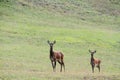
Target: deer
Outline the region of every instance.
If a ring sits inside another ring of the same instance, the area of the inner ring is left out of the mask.
[[[64,67],[64,71],[65,71],[65,67],[64,60],[63,62],[64,57],[63,53],[58,51],[53,51],[53,45],[57,42],[55,40],[52,42],[50,42],[49,40],[47,41],[50,47],[50,55],[49,56],[53,69],[54,73],[56,70],[56,62],[58,62],[59,63],[61,67],[60,72],[62,72],[62,67]]]
[[[98,69],[100,73],[100,66],[101,60],[97,59],[94,58],[94,53],[96,53],[96,50],[94,51],[89,50],[89,51],[91,54],[91,58],[90,62],[92,69],[92,73],[94,73],[94,67],[96,66]]]

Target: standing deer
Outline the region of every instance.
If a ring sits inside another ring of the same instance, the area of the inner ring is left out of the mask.
[[[53,69],[54,72],[56,69],[56,60],[61,66],[60,72],[62,72],[62,65],[64,68],[64,72],[65,70],[64,60],[63,62],[64,54],[63,56],[62,52],[57,52],[53,51],[53,46],[56,42],[57,41],[50,42],[49,40],[47,41],[50,46],[50,55],[49,55]]]
[[[100,73],[100,66],[101,60],[97,59],[96,60],[93,56],[95,52],[96,54],[96,50],[94,51],[89,50],[89,51],[91,54],[91,58],[90,63],[92,67],[92,71],[94,74],[94,67],[96,66],[98,69]]]

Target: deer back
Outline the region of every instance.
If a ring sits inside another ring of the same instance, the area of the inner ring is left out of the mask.
[[[59,59],[63,59],[64,55],[60,52],[54,52],[54,58],[58,60]]]

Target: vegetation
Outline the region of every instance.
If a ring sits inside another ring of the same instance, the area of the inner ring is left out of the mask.
[[[120,10],[119,0],[0,0],[0,79],[5,80],[91,80],[120,80],[120,72],[119,74],[120,68],[120,60],[119,56],[120,48]],[[52,67],[49,58],[49,45],[47,44],[47,40],[51,41],[56,40],[56,43],[54,47],[54,50],[63,52],[65,56],[64,59],[65,59],[66,71],[61,73],[59,71],[59,64],[57,64],[57,71],[55,72],[52,71]],[[93,55],[101,60],[101,71],[100,74],[96,68],[94,75],[91,70],[90,61],[90,54],[88,51],[89,49],[98,51]]]

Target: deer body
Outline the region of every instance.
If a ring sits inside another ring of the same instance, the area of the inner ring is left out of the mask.
[[[95,51],[93,51],[89,50],[89,51],[91,54],[91,58],[90,62],[92,69],[93,74],[94,72],[94,67],[96,66],[98,69],[100,73],[100,66],[101,60],[97,59],[96,60],[93,56],[95,55],[93,54],[97,52]]]
[[[49,41],[48,40],[48,44],[50,45],[50,57],[49,55],[53,69],[54,72],[56,68],[56,62],[58,62],[61,66],[60,72],[61,71],[62,73],[62,68],[63,66],[65,71],[65,69],[64,60],[63,62],[64,54],[63,56],[62,52],[57,52],[53,51],[53,46],[56,42],[55,40],[53,43]]]

